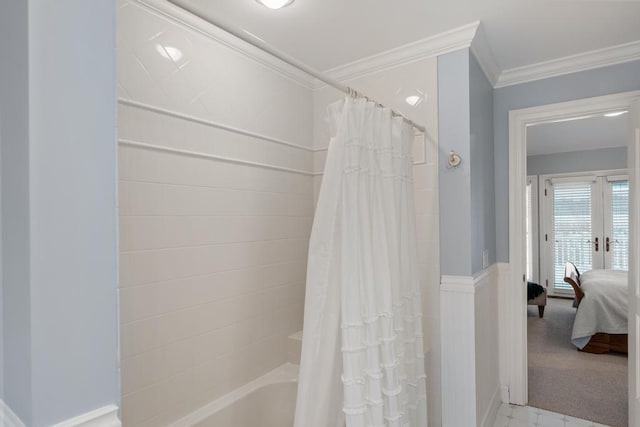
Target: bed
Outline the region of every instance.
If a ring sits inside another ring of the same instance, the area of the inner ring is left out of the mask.
[[[565,266],[565,274],[564,281],[572,286],[575,294],[577,309],[572,335],[572,342],[580,351],[599,354],[606,353],[610,351],[628,353],[627,317],[628,299],[628,275],[626,271],[596,269],[580,274],[573,263],[567,262]]]

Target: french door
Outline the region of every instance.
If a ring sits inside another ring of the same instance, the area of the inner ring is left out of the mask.
[[[567,261],[573,262],[581,272],[593,269],[628,269],[629,227],[629,207],[628,198],[629,190],[627,176],[622,174],[608,175],[552,176],[544,176],[543,211],[541,241],[541,273],[550,294],[572,294],[572,288],[564,282],[564,266]]]

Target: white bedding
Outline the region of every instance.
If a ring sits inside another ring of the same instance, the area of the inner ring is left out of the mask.
[[[587,344],[593,334],[597,333],[624,334],[628,333],[627,317],[628,299],[628,275],[626,271],[612,270],[590,270],[580,275],[580,285],[585,295],[581,301],[576,314],[572,335],[572,341],[575,346],[581,349]]]

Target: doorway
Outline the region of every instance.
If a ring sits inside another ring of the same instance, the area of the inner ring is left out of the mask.
[[[605,269],[626,270],[615,272],[617,278],[625,275],[628,268],[628,244],[627,113],[623,111],[529,126],[527,130],[527,309],[528,405],[534,407],[616,427],[627,427],[627,354],[621,349],[587,347],[578,352],[573,332],[580,330],[585,320],[598,322],[598,329],[603,331],[610,326],[602,314],[590,311],[595,297],[590,291],[587,303],[576,309],[574,288],[564,281],[566,261],[574,263],[580,272],[588,272],[585,277]],[[619,286],[609,288],[603,303],[624,302],[607,308],[619,323],[622,332],[627,333],[626,282],[622,280]],[[532,243],[537,240],[540,251],[534,250]],[[590,352],[597,350],[604,354],[594,354]],[[533,186],[538,183],[539,191]]]
[[[629,109],[636,99],[640,98],[640,91],[637,91],[510,111],[509,116],[509,262],[505,283],[500,289],[500,300],[505,302],[501,306],[504,332],[501,344],[501,357],[505,364],[505,370],[502,382],[510,403],[524,406],[528,401],[527,344],[526,287],[522,285],[526,280],[526,192],[527,178],[526,155],[527,127],[535,124],[552,122],[562,118],[567,119]],[[628,202],[633,208],[635,201],[635,195],[632,188]],[[637,228],[637,219],[632,213],[630,224],[632,229]],[[631,238],[629,244],[632,255],[637,242]],[[635,342],[630,329],[629,348],[633,349]],[[635,396],[635,382],[630,380],[629,385],[634,391],[630,396]],[[635,160],[630,158],[630,171],[635,167]],[[630,283],[635,283],[636,277],[634,272],[630,277]],[[634,408],[630,412],[633,417]],[[631,353],[629,360],[633,360]]]

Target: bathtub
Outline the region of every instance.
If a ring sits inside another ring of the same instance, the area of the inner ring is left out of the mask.
[[[172,424],[170,427],[293,427],[297,387],[298,366],[287,363],[201,408],[189,415]]]

